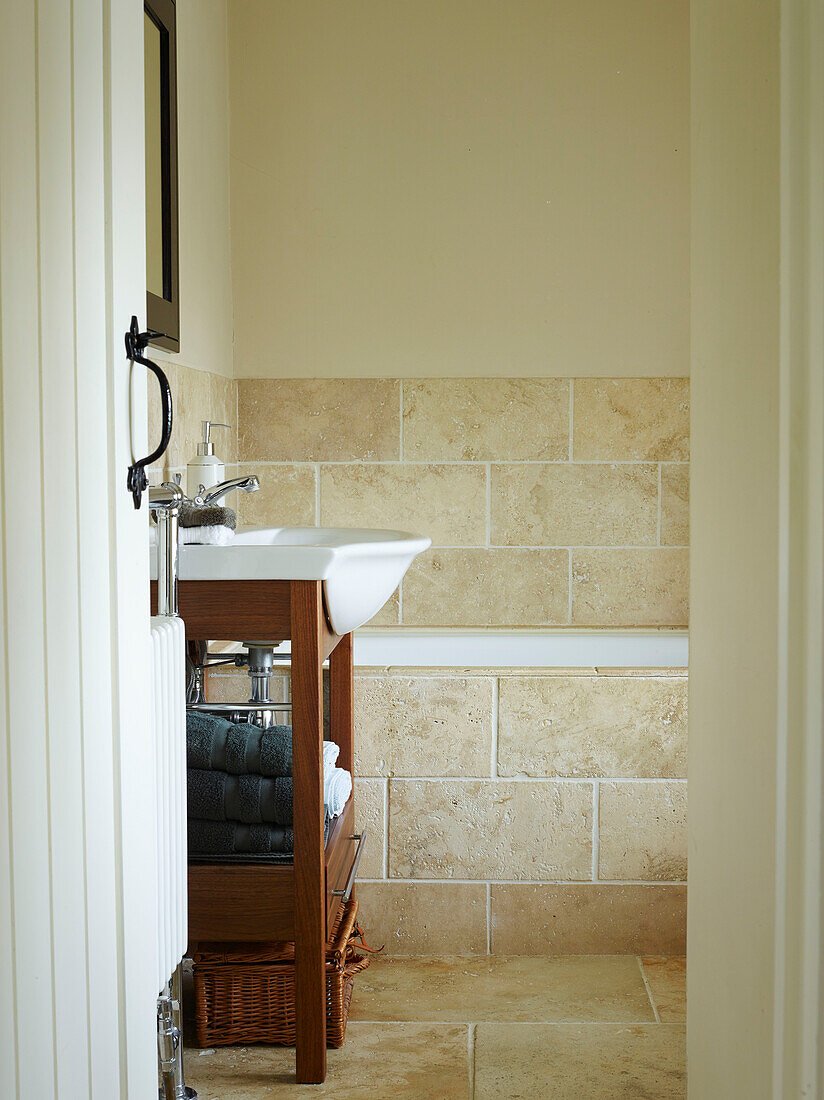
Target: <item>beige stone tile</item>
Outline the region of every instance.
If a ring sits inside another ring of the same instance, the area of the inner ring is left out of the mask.
[[[387,776],[489,776],[493,725],[493,680],[489,678],[401,677],[358,677],[355,682],[355,719],[357,731],[355,769],[357,774]]]
[[[239,460],[243,462],[266,461],[298,462],[303,461],[382,461],[399,459],[400,450],[400,394],[397,380],[341,379],[238,379]]]
[[[689,457],[689,380],[685,378],[592,379],[575,379],[574,385],[573,438],[572,458],[577,461],[596,460],[604,461],[619,460],[687,461]]]
[[[487,900],[485,884],[457,884],[387,881],[383,882],[359,882],[355,891],[360,904],[359,920],[370,946],[383,946],[389,955],[430,955],[444,953],[455,955],[487,955]]]
[[[689,494],[690,468],[688,464],[661,464],[661,545],[673,545],[684,546],[689,544]]]
[[[686,1023],[686,958],[683,952],[676,956],[656,955],[644,956],[642,960],[643,968],[661,1023]]]
[[[469,464],[443,465],[413,465],[347,464],[322,467],[320,483],[320,521],[323,526],[355,526],[409,530],[429,536],[436,546],[481,546],[486,544],[486,467]]]
[[[623,545],[655,545],[657,540],[658,510],[657,466],[650,464],[535,464],[494,465],[491,469],[491,542],[496,545],[602,546]]]
[[[599,878],[605,880],[682,881],[687,879],[687,786],[685,782],[669,782],[648,783],[621,782],[600,784],[599,801]]]
[[[186,1082],[197,1090],[200,1100],[267,1100],[312,1097],[334,1097],[338,1100],[361,1100],[365,1097],[390,1097],[411,1100],[469,1100],[468,1035],[467,1025],[433,1025],[411,1022],[383,1022],[379,1024],[351,1020],[347,1028],[346,1041],[340,1049],[327,1051],[328,1071],[324,1085],[296,1085],[294,1048],[256,1046],[219,1048],[210,1052],[188,1051],[186,1057]],[[353,1005],[358,1003],[358,986],[356,981]]]
[[[577,626],[628,627],[662,626],[683,627],[688,625],[689,577],[689,551],[685,549],[589,549],[572,551],[572,624]]]
[[[687,741],[687,677],[644,677],[590,676],[555,677],[515,676],[499,679],[498,772],[503,775],[633,778],[686,778]]]
[[[592,791],[589,783],[478,781],[439,781],[391,780],[390,789],[389,865],[391,878],[575,880],[589,879],[591,871]]]
[[[196,457],[198,444],[202,439],[201,422],[206,419],[211,419],[211,405],[212,399],[211,376],[208,372],[178,365],[175,370],[175,389],[173,393],[173,421],[172,440],[167,459],[170,466],[184,466]],[[186,477],[184,472],[183,483],[185,488]]]
[[[379,879],[384,878],[384,859],[386,839],[386,817],[384,808],[386,780],[357,777],[354,782],[355,829],[359,833],[366,828],[367,834],[362,855],[359,865],[358,873],[360,878]]]
[[[211,419],[217,423],[229,424],[229,430],[217,429],[213,435],[216,453],[226,463],[235,463],[237,459],[237,380],[216,374],[210,374],[211,404]]]
[[[425,958],[377,957],[363,976],[358,988],[355,1018],[377,1020],[418,1020],[435,1022],[532,1021],[598,1021],[653,1022],[654,1016],[635,956],[535,958],[522,956],[470,958],[429,957]]]
[[[638,954],[645,952],[684,953],[686,946],[686,919],[687,887],[674,885],[550,884],[493,884],[490,891],[491,911],[491,949],[493,954],[557,955]]]
[[[565,379],[452,378],[404,380],[403,421],[404,456],[407,460],[430,461],[563,460],[569,457],[569,382]]]
[[[235,497],[240,523],[246,526],[269,527],[294,526],[314,526],[316,522],[316,506],[315,467],[308,465],[257,466],[252,463],[239,465],[235,476],[257,475],[261,486],[259,491],[252,493],[239,493]]]
[[[687,1096],[685,1028],[679,1025],[573,1024],[545,1024],[483,1023],[478,1026],[475,1039],[475,1100],[507,1100],[540,1097],[544,1100],[682,1100]]]
[[[416,559],[403,582],[402,623],[411,626],[540,626],[568,623],[568,550],[505,549],[501,550],[457,549],[453,550],[431,550]]]

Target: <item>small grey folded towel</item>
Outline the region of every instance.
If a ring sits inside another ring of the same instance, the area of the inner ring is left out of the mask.
[[[188,847],[190,856],[198,854],[262,854],[291,854],[293,850],[293,828],[274,825],[251,825],[228,821],[199,820],[190,818],[188,822]]]
[[[235,775],[220,771],[189,768],[187,774],[188,814],[190,818],[214,821],[229,821],[251,825],[258,824],[275,824],[281,826],[291,826],[293,822],[293,782],[291,778],[283,777],[274,778],[251,774]]]
[[[286,777],[292,775],[292,726],[280,725],[272,726],[264,730],[247,723],[235,725],[223,719],[202,712],[190,711],[187,715],[187,764],[189,768],[226,772],[235,775],[251,774],[269,777]]]
[[[217,822],[192,819],[188,824],[188,847],[190,857],[213,862],[290,862],[293,857],[293,829],[276,826],[249,826],[234,822]],[[327,817],[325,824],[324,843],[328,843],[333,821]]]
[[[237,525],[236,514],[231,508],[214,505],[199,506],[192,504],[182,504],[180,509],[179,520],[180,527],[189,528],[198,527],[224,526],[234,531]]]

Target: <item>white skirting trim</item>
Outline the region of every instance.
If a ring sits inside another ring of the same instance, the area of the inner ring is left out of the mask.
[[[686,668],[688,664],[688,630],[628,630],[594,631],[562,629],[508,631],[502,630],[453,630],[367,629],[356,632],[354,650],[355,665],[463,668],[482,667],[571,668]],[[277,649],[280,656],[290,651],[286,641]],[[227,653],[240,650],[239,643],[223,647]]]
[[[688,631],[586,631],[558,630],[532,631],[424,631],[382,629],[358,631],[355,636],[354,659],[356,664],[376,666],[527,667],[686,667],[688,663]]]

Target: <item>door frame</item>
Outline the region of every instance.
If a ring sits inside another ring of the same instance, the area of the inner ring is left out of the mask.
[[[143,316],[145,299],[143,72],[143,8],[139,0],[41,0],[0,5],[0,449],[0,572],[2,576],[0,635],[0,787],[8,812],[0,815],[0,1095],[19,1098],[31,1096],[145,1098],[157,1089],[154,753],[146,699],[149,667],[147,510],[135,511],[126,489],[126,471],[135,451],[146,454],[146,383],[143,369],[128,366],[123,339],[132,313]]]

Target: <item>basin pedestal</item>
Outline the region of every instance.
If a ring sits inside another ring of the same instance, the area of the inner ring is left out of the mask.
[[[324,613],[322,580],[181,580],[179,584],[179,612],[185,623],[187,640],[260,638],[291,639],[294,821],[294,866],[194,864],[189,871],[189,940],[260,941],[286,939],[295,940],[296,992],[296,1074],[298,1083],[322,1083],[326,1073],[326,1004],[325,949],[327,930],[340,901],[334,894],[347,879],[354,855],[352,801],[338,820],[328,845],[324,846],[323,761],[323,662],[329,657],[331,739],[340,746],[339,766],[353,772],[353,650],[351,633],[341,637],[331,632]],[[156,585],[152,583],[152,601],[156,602]]]

